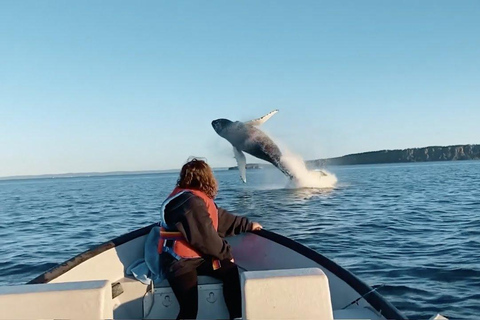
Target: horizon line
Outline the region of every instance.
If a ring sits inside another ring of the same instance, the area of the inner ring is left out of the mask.
[[[163,169],[141,170],[120,170],[100,172],[99,171],[85,172],[54,173],[53,173],[22,175],[0,176],[0,180],[13,180],[30,179],[53,178],[66,178],[70,177],[93,176],[121,175],[138,174],[167,173],[179,172],[182,168],[176,168],[174,169]],[[306,162],[316,161],[321,160],[336,159],[348,156],[357,155],[368,153],[387,151],[405,150],[412,149],[417,149],[434,148],[438,147],[443,148],[465,146],[474,146],[479,144],[457,144],[453,145],[449,145],[445,146],[435,145],[423,147],[416,147],[400,149],[383,149],[372,151],[368,151],[353,153],[335,157],[313,159],[309,160],[303,160]],[[230,168],[228,165],[223,167],[212,167],[213,170],[225,170]],[[253,165],[258,163],[249,163]]]

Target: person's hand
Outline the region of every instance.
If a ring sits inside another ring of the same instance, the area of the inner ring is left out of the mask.
[[[261,225],[257,222],[252,222],[252,231],[257,231],[263,229],[262,225]]]

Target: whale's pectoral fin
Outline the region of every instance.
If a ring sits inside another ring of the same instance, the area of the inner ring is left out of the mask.
[[[282,164],[281,163],[277,163],[276,165],[279,170],[283,173],[290,179],[294,179],[294,175]]]
[[[243,182],[246,183],[246,158],[243,152],[240,150],[234,147],[233,150],[234,150],[234,154],[236,159],[240,176]]]
[[[278,110],[279,109],[274,110],[262,117],[257,119],[252,120],[245,122],[245,124],[249,124],[255,126],[259,126],[265,122],[275,114],[279,111]]]

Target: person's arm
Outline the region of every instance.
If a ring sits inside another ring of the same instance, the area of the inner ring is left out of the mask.
[[[218,233],[221,237],[225,237],[238,234],[244,232],[252,230],[253,223],[249,221],[248,218],[235,215],[220,207],[218,207]]]
[[[228,260],[232,259],[231,247],[226,241],[221,238],[215,229],[204,201],[200,198],[196,196],[192,196],[184,203],[183,207],[185,211],[180,220],[175,224],[178,230],[182,233],[189,244],[195,249],[204,255],[208,255],[221,260],[227,259]]]

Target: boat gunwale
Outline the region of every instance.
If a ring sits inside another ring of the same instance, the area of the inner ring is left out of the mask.
[[[140,237],[148,234],[152,228],[159,224],[155,223],[122,235],[85,251],[65,261],[54,266],[35,278],[25,284],[43,284],[51,281],[82,263],[110,249],[121,245]]]
[[[407,318],[398,311],[391,303],[356,276],[333,261],[312,249],[296,241],[271,231],[263,229],[253,233],[286,247],[312,260],[322,266],[349,285],[373,307],[387,319],[407,320]],[[40,284],[49,282],[72,269],[83,262],[100,254],[110,249],[128,242],[137,238],[148,234],[152,227],[159,225],[155,223],[122,235],[97,246],[92,249],[87,250],[66,261],[55,266],[25,284]]]

